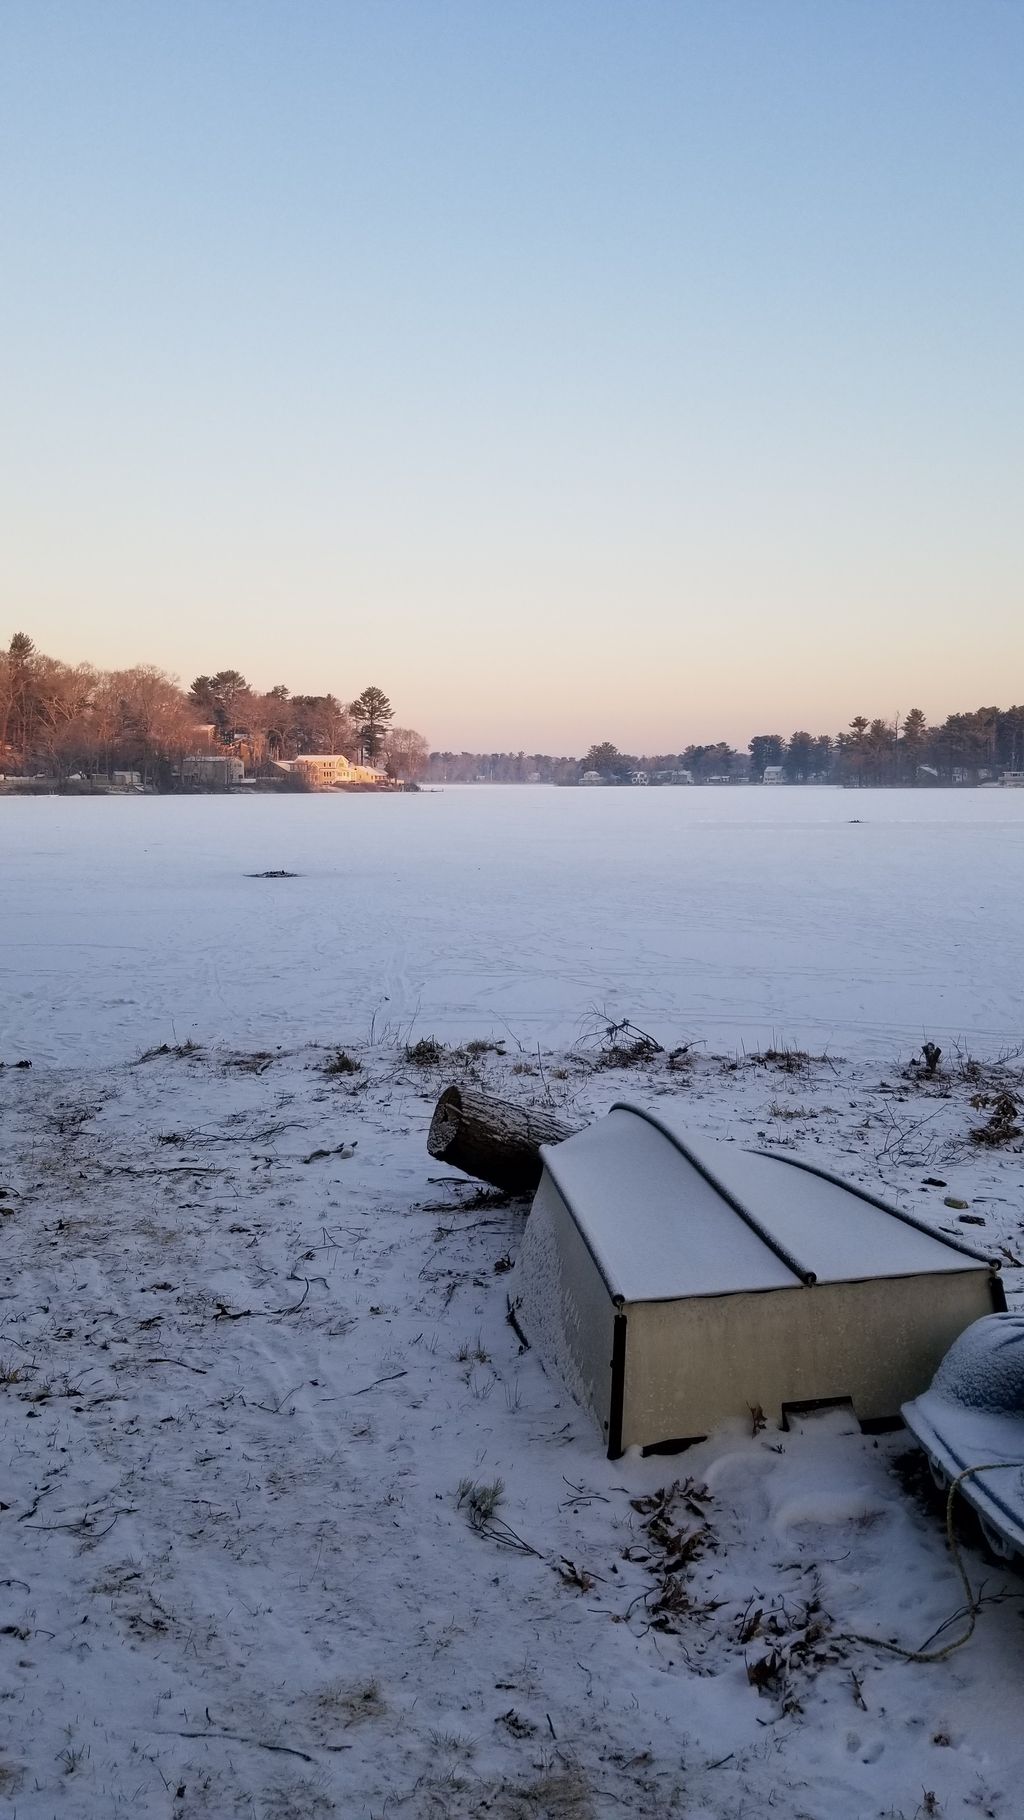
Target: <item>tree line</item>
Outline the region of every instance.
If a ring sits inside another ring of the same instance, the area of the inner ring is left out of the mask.
[[[725,742],[691,744],[674,753],[625,754],[609,741],[595,743],[583,757],[505,752],[481,753],[431,752],[424,776],[430,781],[575,784],[589,771],[610,783],[627,782],[641,774],[653,781],[684,781],[687,773],[695,783],[759,781],[775,767],[787,783],[894,786],[982,782],[1007,770],[1024,769],[1024,705],[1004,709],[989,707],[949,715],[941,724],[932,725],[919,707],[891,720],[856,716],[845,729],[834,735],[795,731],[788,737],[775,733],[755,734],[744,753]]]
[[[294,694],[282,683],[264,693],[252,687],[237,669],[198,675],[186,691],[167,673],[151,664],[105,671],[88,664],[70,665],[40,652],[29,635],[18,631],[0,654],[0,771],[55,777],[110,775],[116,769],[136,770],[145,781],[170,789],[180,780],[185,757],[219,751],[240,756],[252,772],[270,771],[275,759],[336,752],[355,760],[383,764],[390,775],[409,780],[421,774],[427,762],[427,743],[416,730],[395,725],[393,708],[384,691],[372,685],[348,703],[333,694]]]
[[[834,783],[876,785],[976,782],[1024,767],[1024,706],[988,707],[952,714],[933,726],[919,707],[890,720],[857,716],[836,735],[760,733],[743,753],[726,742],[687,745],[677,752],[628,754],[606,741],[594,744],[585,756],[514,753],[431,752],[418,731],[397,725],[386,693],[372,685],[348,702],[335,694],[294,694],[283,683],[261,693],[236,668],[198,675],[187,690],[152,664],[105,671],[86,664],[70,665],[39,652],[28,635],[18,631],[0,654],[0,771],[43,774],[54,777],[108,775],[115,769],[135,769],[148,781],[170,789],[180,780],[183,758],[200,752],[235,752],[254,773],[270,769],[275,759],[334,752],[383,764],[392,776],[441,782],[577,783],[588,769],[609,782],[626,782],[641,772],[651,779],[757,781],[773,766],[792,784]]]

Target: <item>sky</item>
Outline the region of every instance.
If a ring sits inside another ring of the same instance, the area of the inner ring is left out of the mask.
[[[435,747],[579,751],[598,738],[647,752],[768,730],[836,730],[852,717],[1023,699],[1024,6],[1001,0],[0,0],[0,639],[23,627],[51,654],[112,667],[146,660],[182,677],[234,666],[258,686],[354,695],[373,681]]]

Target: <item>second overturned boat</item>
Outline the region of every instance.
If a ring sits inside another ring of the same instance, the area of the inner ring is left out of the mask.
[[[1004,1558],[1024,1554],[1024,1313],[1009,1312],[989,1315],[976,1321],[949,1347],[928,1390],[903,1407],[903,1419],[926,1453],[937,1485],[948,1486],[959,1480],[958,1491],[976,1512],[986,1541],[993,1552]]]

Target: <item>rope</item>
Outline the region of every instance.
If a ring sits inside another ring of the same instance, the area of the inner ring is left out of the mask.
[[[954,1507],[957,1493],[963,1481],[979,1473],[1015,1467],[1020,1468],[1020,1461],[992,1462],[967,1467],[950,1482],[946,1504],[946,1530],[947,1542],[966,1595],[968,1623],[963,1635],[938,1650],[929,1651],[925,1650],[909,1651],[890,1641],[857,1633],[843,1633],[843,1640],[854,1641],[888,1651],[911,1663],[935,1663],[943,1661],[968,1642],[973,1634],[981,1604],[972,1589],[957,1541],[954,1528]]]

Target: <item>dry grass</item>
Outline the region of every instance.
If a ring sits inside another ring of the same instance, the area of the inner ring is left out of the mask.
[[[456,1507],[466,1509],[473,1527],[479,1528],[490,1522],[503,1500],[505,1489],[504,1483],[499,1476],[490,1484],[466,1478],[460,1481],[456,1496]]]
[[[573,1767],[568,1769],[552,1769],[531,1782],[519,1785],[505,1784],[497,1791],[491,1808],[478,1808],[479,1813],[493,1813],[495,1820],[591,1820],[594,1810],[589,1790],[580,1771]]]
[[[374,1677],[349,1683],[333,1683],[316,1696],[316,1707],[323,1719],[340,1722],[344,1729],[382,1718],[387,1711],[387,1704],[378,1681]]]
[[[483,1347],[482,1340],[482,1335],[478,1332],[475,1339],[463,1341],[457,1351],[456,1358],[458,1362],[474,1361],[483,1365],[490,1364],[490,1356]]]
[[[414,1044],[406,1045],[404,1053],[406,1062],[420,1068],[431,1068],[460,1061],[465,1053],[444,1044],[434,1037],[423,1037]]]
[[[976,1110],[988,1110],[989,1116],[985,1123],[970,1130],[970,1139],[977,1144],[992,1147],[998,1147],[1022,1138],[1024,1131],[1017,1122],[1020,1111],[1021,1103],[1017,1095],[1007,1089],[994,1095],[979,1093],[971,1096],[970,1105]]]

